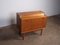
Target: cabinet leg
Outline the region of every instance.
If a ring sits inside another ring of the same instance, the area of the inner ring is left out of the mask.
[[[42,35],[43,31],[43,29],[41,29],[40,35]]]
[[[24,34],[23,34],[19,32],[20,37],[21,35],[22,40],[24,40]]]
[[[22,39],[23,41],[24,39],[24,34],[22,33],[20,33],[20,35]]]
[[[24,34],[21,34],[22,40],[24,40]]]

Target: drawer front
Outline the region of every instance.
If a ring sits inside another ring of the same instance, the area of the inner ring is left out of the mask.
[[[46,24],[46,18],[34,18],[32,19],[26,19],[21,21],[21,32],[24,33],[33,31],[37,30],[41,28],[45,28]]]
[[[20,21],[22,22],[21,25],[21,30],[23,33],[32,31],[32,27],[31,29],[32,24],[31,19],[28,19]]]
[[[35,29],[44,28],[46,25],[46,19],[44,18],[39,18],[35,19],[32,19],[32,28]]]

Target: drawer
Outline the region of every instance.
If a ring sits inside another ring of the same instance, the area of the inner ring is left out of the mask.
[[[44,28],[46,25],[46,18],[34,18],[36,19],[32,19],[32,25],[33,31],[35,29]]]
[[[32,22],[31,19],[24,19],[26,20],[22,20],[21,23],[21,29],[22,33],[27,32],[31,32],[32,31],[32,27],[30,26],[32,26]]]

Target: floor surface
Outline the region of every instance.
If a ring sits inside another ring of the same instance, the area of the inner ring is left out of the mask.
[[[40,34],[40,31],[34,32],[35,33],[30,32],[32,33],[27,33],[24,40],[23,41],[19,35],[18,34],[18,30],[17,32],[18,28],[17,30],[16,25],[8,26],[0,28],[0,45],[60,45],[60,17],[58,16],[51,16],[53,17],[49,17],[47,23],[46,29],[44,31],[42,36],[38,35]]]

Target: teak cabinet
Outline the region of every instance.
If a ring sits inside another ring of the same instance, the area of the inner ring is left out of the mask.
[[[32,11],[30,12],[25,12],[17,13],[17,25],[19,29],[19,32],[20,34],[23,38],[24,40],[24,38],[23,34],[29,32],[31,32],[41,30],[41,33],[40,33],[42,36],[42,32],[43,30],[46,26],[47,17],[44,12],[40,11]]]

